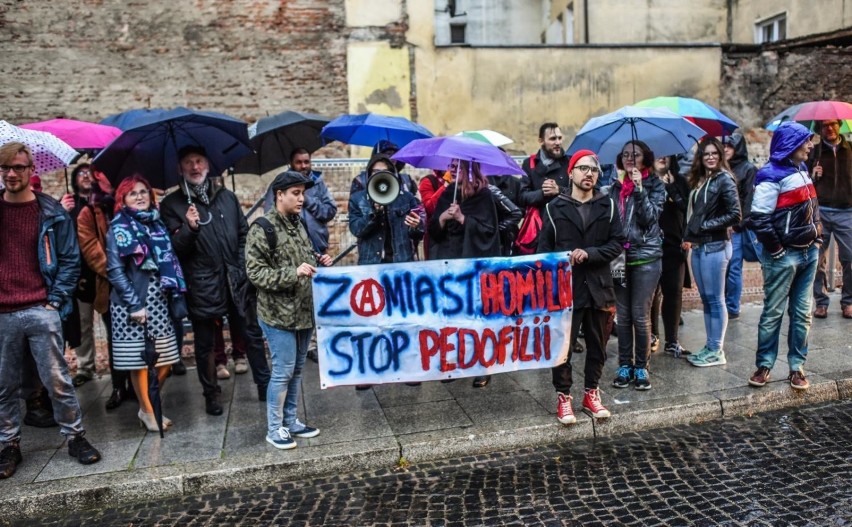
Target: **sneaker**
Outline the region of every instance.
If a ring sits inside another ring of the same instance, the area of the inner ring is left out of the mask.
[[[287,428],[282,426],[276,431],[266,437],[266,441],[276,448],[279,449],[292,449],[297,447],[296,443],[292,438]]]
[[[617,371],[617,375],[613,382],[613,386],[619,388],[627,388],[633,378],[633,367],[630,365],[621,365]]]
[[[750,378],[748,382],[750,386],[758,387],[762,387],[766,385],[770,378],[770,368],[762,366],[760,366]]]
[[[6,479],[15,474],[17,467],[22,461],[22,457],[19,445],[17,444],[8,444],[0,452],[0,479]]]
[[[664,351],[672,355],[676,358],[686,355],[691,355],[691,352],[683,348],[677,341],[673,343],[665,343]]]
[[[843,318],[848,319],[852,319],[852,304],[848,305],[842,306],[842,314]]]
[[[573,412],[572,405],[572,396],[557,392],[557,420],[562,424],[567,425],[576,423],[576,418]]]
[[[708,367],[727,364],[726,358],[723,350],[714,351],[710,350],[710,352],[696,357],[692,360],[688,359],[693,366],[700,367]]]
[[[219,380],[225,380],[230,378],[230,373],[225,365],[220,364],[216,366],[216,375]]]
[[[308,426],[297,419],[291,426],[287,427],[287,429],[290,435],[299,438],[312,438],[317,436],[320,434],[320,430],[316,428]]]
[[[247,359],[243,358],[236,358],[235,361],[235,374],[244,374],[248,372],[248,366]]]
[[[636,368],[634,371],[634,378],[635,376],[634,386],[636,390],[649,390],[651,386],[648,375],[648,370],[645,368]]]
[[[611,412],[602,405],[600,398],[600,389],[585,389],[584,398],[582,403],[583,411],[594,418],[607,418],[611,416]]]
[[[88,465],[100,461],[101,455],[99,451],[93,447],[81,433],[73,437],[68,440],[68,451],[70,456],[77,458],[80,464]]]
[[[804,373],[801,371],[792,371],[788,377],[791,387],[796,390],[801,390],[803,391],[809,389],[809,383],[805,377]]]
[[[728,311],[728,316],[729,320],[735,320],[739,318],[740,317],[740,313],[738,312],[734,312]]]
[[[657,335],[651,334],[650,345],[650,352],[653,353],[657,352],[659,348],[659,339]]]
[[[697,360],[702,360],[708,355],[712,354],[712,350],[709,350],[706,346],[703,347],[697,352],[688,356],[686,360],[691,363]]]

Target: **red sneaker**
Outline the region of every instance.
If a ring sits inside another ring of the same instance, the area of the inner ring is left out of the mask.
[[[557,408],[557,418],[560,423],[566,425],[576,423],[576,418],[573,412],[572,405],[572,395],[566,395],[558,391],[557,395],[558,399]]]
[[[611,416],[611,412],[603,406],[600,399],[600,393],[599,389],[586,389],[582,405],[584,412],[595,418],[607,418]]]

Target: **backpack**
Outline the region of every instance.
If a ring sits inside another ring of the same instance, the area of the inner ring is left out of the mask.
[[[250,316],[256,318],[257,314],[257,288],[252,284],[250,280],[246,280],[241,297],[240,306],[246,316]],[[271,222],[266,217],[262,216],[254,220],[251,224],[257,224],[263,229],[267,242],[270,251],[274,251],[277,246],[277,235]]]

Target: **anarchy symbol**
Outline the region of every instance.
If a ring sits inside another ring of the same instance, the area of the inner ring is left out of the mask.
[[[360,316],[370,317],[381,313],[385,306],[385,296],[384,291],[380,284],[374,279],[366,279],[355,285],[350,294],[350,306],[355,313]]]

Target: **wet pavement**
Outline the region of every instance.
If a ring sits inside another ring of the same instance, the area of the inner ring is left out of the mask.
[[[308,363],[299,414],[304,421],[323,430],[317,438],[298,441],[297,450],[277,451],[265,442],[265,405],[258,400],[250,375],[237,375],[221,383],[226,413],[221,417],[206,416],[196,371],[169,379],[164,390],[164,411],[176,424],[163,438],[139,428],[135,405],[128,403],[109,413],[103,408],[110,391],[109,379],[104,377],[78,388],[89,440],[104,453],[101,463],[84,467],[69,456],[57,429],[22,428],[23,461],[14,477],[0,481],[0,522],[151,500],[162,500],[278,484],[358,471],[388,471],[402,462],[422,467],[437,460],[477,456],[490,452],[516,452],[541,445],[572,444],[676,426],[719,420],[723,428],[735,419],[762,412],[852,398],[852,321],[844,320],[836,307],[825,320],[814,320],[807,370],[811,386],[807,393],[795,393],[786,381],[787,369],[783,350],[767,387],[755,389],[746,384],[753,370],[760,305],[746,305],[740,318],[730,322],[726,340],[727,366],[694,369],[685,361],[658,352],[651,360],[651,391],[610,388],[615,371],[616,340],[609,342],[609,358],[602,381],[603,401],[613,412],[612,418],[595,422],[579,413],[577,425],[563,427],[555,420],[556,400],[548,369],[497,375],[486,389],[473,389],[468,378],[448,384],[433,382],[417,387],[385,384],[360,393],[351,388],[319,389],[317,365]],[[704,335],[701,312],[685,312],[681,343],[690,350],[702,347]],[[582,367],[575,368],[575,387],[582,387]],[[694,459],[706,460],[699,450],[691,449]],[[580,410],[577,390],[574,409]],[[574,358],[577,367],[584,356]]]
[[[101,525],[405,525],[463,526],[470,525],[691,525],[852,525],[852,402],[844,401],[699,425],[681,426],[608,438],[551,445],[505,453],[480,455],[392,470],[388,469],[137,504],[68,516],[37,519],[42,526]]]

